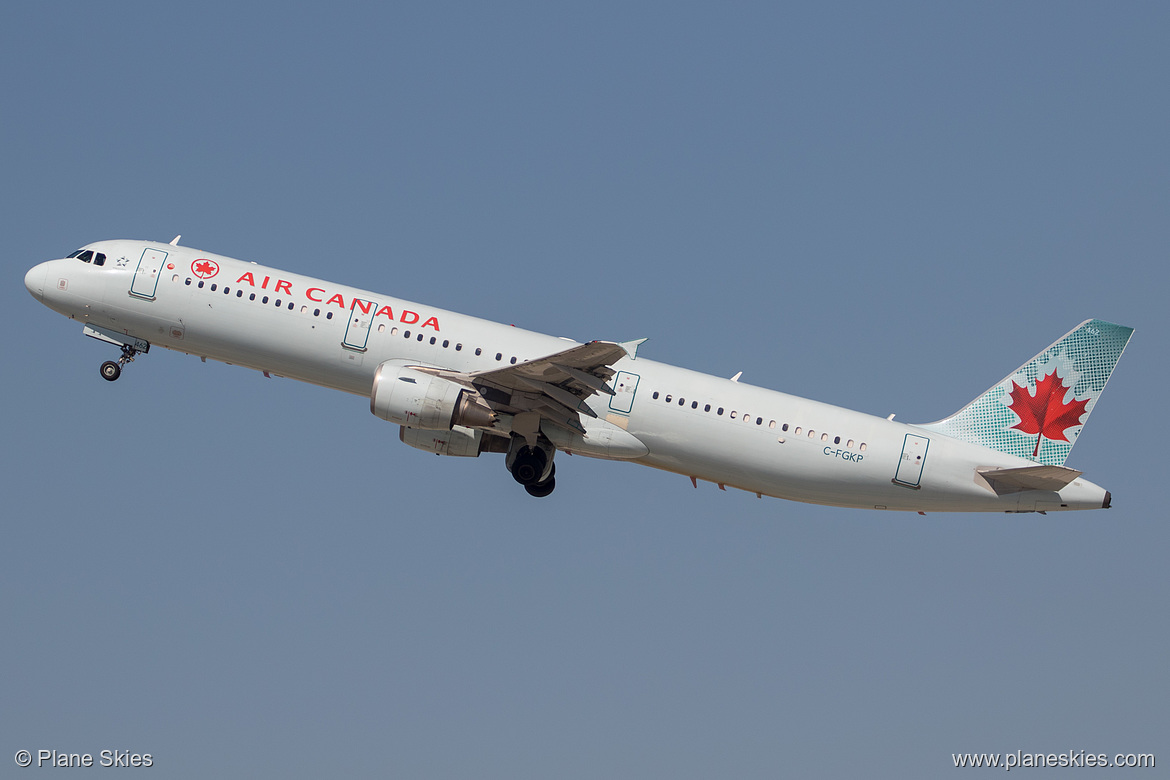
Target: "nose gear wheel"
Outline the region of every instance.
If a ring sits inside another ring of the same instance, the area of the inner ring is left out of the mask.
[[[123,365],[127,363],[132,362],[138,353],[136,349],[128,345],[122,345],[122,355],[117,362],[109,361],[103,362],[99,369],[102,378],[108,381],[115,381],[120,377]]]

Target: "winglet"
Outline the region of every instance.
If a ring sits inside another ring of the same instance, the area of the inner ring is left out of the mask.
[[[638,348],[649,339],[647,338],[643,338],[630,341],[622,342],[618,342],[627,352],[631,359],[636,359]]]

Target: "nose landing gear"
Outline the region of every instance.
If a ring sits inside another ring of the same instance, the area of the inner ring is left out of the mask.
[[[120,358],[116,361],[105,361],[100,368],[100,374],[106,381],[115,381],[120,377],[122,368],[126,363],[133,362],[136,355],[148,352],[150,345],[148,341],[93,325],[88,324],[83,327],[83,335],[120,347],[122,353]]]
[[[109,361],[102,363],[100,370],[101,376],[108,381],[115,381],[120,377],[122,368],[126,363],[133,362],[134,358],[138,353],[136,349],[123,343],[122,348],[122,355],[117,362]]]

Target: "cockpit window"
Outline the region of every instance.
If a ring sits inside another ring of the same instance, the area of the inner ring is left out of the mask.
[[[96,253],[91,250],[78,250],[67,256],[67,259],[71,258],[75,258],[87,263],[91,262],[97,266],[104,266],[106,259],[106,255],[102,253]]]

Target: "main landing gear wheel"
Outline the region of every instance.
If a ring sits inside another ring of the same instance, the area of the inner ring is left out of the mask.
[[[546,497],[556,488],[554,479],[556,468],[552,460],[556,450],[547,440],[538,440],[536,444],[531,446],[525,443],[525,439],[519,435],[513,434],[505,464],[515,480],[533,497]]]
[[[547,457],[541,448],[523,446],[516,457],[511,469],[514,479],[526,488],[535,486],[543,473],[547,462]]]
[[[541,498],[546,497],[552,493],[555,487],[555,476],[556,466],[553,464],[548,478],[543,482],[524,486],[527,493],[534,497]]]
[[[555,487],[555,478],[549,477],[545,482],[532,485],[525,486],[526,493],[534,497],[541,498],[546,497],[552,493]]]

